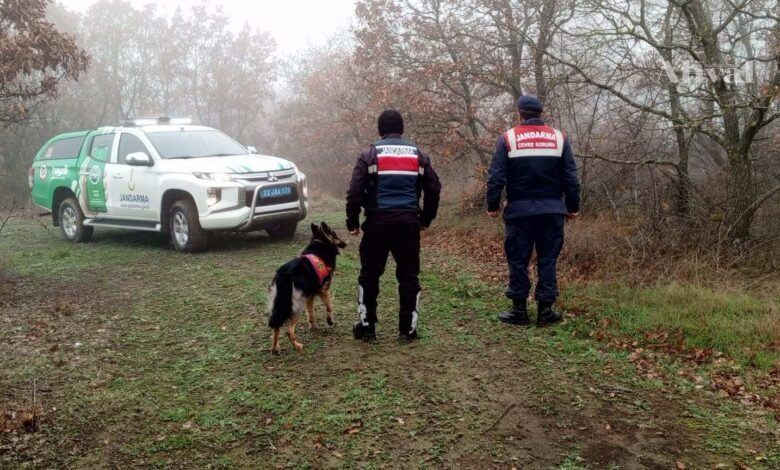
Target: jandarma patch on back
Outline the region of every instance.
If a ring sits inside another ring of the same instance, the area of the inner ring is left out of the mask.
[[[557,140],[555,132],[535,131],[531,131],[529,132],[523,132],[516,135],[515,143],[517,148],[557,148]]]
[[[505,136],[510,158],[521,157],[540,157],[544,156],[553,157],[560,157],[562,154],[564,141],[562,133],[555,129],[545,126],[530,126],[522,125],[509,130]]]

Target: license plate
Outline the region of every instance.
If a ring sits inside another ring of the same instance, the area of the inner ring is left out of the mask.
[[[288,196],[292,194],[292,188],[289,186],[283,186],[279,187],[275,187],[265,188],[261,189],[260,196],[263,199],[270,199],[283,197]]]

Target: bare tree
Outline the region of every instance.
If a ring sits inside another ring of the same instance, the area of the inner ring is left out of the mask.
[[[7,213],[3,214],[0,214],[0,241],[2,238],[2,233],[13,214],[16,209],[16,199],[14,198],[10,204]]]
[[[4,58],[0,66],[0,125],[5,126],[11,123],[26,120],[29,116],[30,108],[43,101],[54,97],[61,80],[71,79],[75,80],[86,70],[88,59],[87,54],[78,47],[73,37],[58,31],[45,17],[48,0],[0,0],[0,53]]]
[[[674,167],[677,177],[677,207],[680,212],[687,212],[690,191],[689,156],[693,137],[704,136],[719,145],[728,158],[731,182],[727,206],[729,233],[736,238],[748,237],[752,217],[756,209],[756,187],[752,172],[751,147],[758,132],[777,117],[777,107],[772,108],[780,77],[777,72],[778,52],[767,48],[767,34],[777,34],[778,23],[767,5],[757,2],[728,3],[713,5],[697,0],[682,2],[656,2],[649,0],[622,2],[596,0],[590,3],[590,16],[575,28],[561,32],[567,39],[567,48],[548,49],[546,54],[558,63],[566,66],[589,85],[609,93],[611,97],[643,114],[652,115],[659,125],[665,125],[673,133],[677,159],[642,159],[643,163],[657,163]],[[681,64],[690,64],[701,72],[702,83],[687,83],[672,71]],[[758,64],[763,72],[772,72],[762,80],[755,75],[739,79],[740,70]],[[637,163],[636,158],[625,163]]]

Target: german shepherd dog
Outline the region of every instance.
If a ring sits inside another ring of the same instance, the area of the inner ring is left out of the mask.
[[[286,334],[296,350],[301,350],[304,345],[296,340],[295,331],[299,316],[306,307],[309,329],[316,329],[314,314],[314,297],[319,296],[324,303],[327,311],[327,324],[333,326],[333,311],[330,287],[336,264],[336,257],[340,253],[339,248],[344,248],[347,244],[323,221],[319,226],[311,224],[312,238],[300,256],[282,265],[277,271],[269,289],[267,310],[269,315],[268,326],[273,329],[272,354],[279,354],[279,335],[281,327],[289,321]]]

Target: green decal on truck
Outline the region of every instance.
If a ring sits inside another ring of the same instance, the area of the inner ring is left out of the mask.
[[[81,173],[82,187],[86,187],[87,202],[90,209],[96,212],[107,212],[106,201],[106,194],[104,173],[105,169],[105,161],[87,157],[84,161],[81,168]]]

